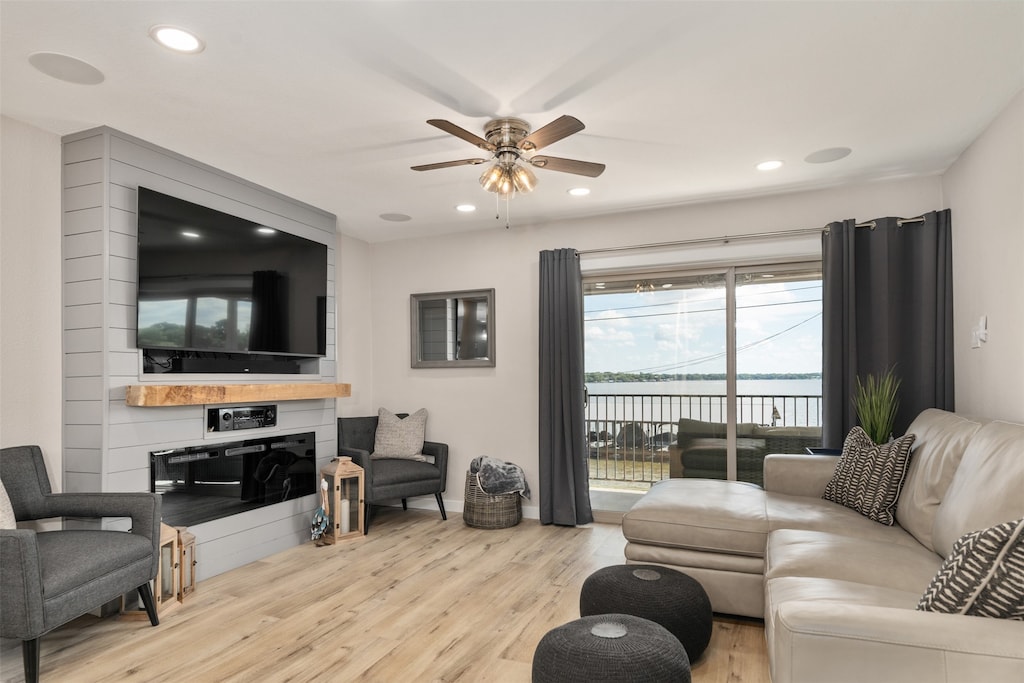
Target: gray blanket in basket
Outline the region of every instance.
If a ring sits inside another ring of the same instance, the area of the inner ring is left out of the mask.
[[[516,492],[528,500],[531,496],[530,491],[523,469],[518,465],[486,456],[480,456],[473,459],[470,466],[470,473],[476,475],[478,485],[483,492],[489,495],[498,495]]]

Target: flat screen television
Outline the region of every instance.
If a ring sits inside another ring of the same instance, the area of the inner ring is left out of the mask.
[[[138,255],[137,346],[142,349],[298,356],[324,356],[326,347],[327,245],[142,187],[138,189]]]

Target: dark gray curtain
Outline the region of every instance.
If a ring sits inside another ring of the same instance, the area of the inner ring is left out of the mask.
[[[582,280],[578,254],[573,248],[540,252],[539,409],[539,449],[540,519],[542,524],[575,525],[590,523],[593,519],[589,495],[588,462],[588,446],[585,439]]]
[[[851,398],[857,376],[882,373],[892,366],[902,383],[894,434],[900,437],[921,410],[931,407],[954,410],[951,223],[949,209],[925,214],[923,222],[904,222],[901,227],[897,218],[875,219],[875,228],[855,227],[854,219],[830,224],[823,234],[823,447],[840,448],[848,431],[858,423]]]

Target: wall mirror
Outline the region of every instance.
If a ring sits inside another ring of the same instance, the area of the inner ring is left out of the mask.
[[[466,367],[495,367],[494,308],[494,289],[459,291],[415,294],[411,294],[411,368]]]

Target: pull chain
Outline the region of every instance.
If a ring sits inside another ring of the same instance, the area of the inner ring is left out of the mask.
[[[504,195],[506,206],[505,205],[506,213],[506,229],[510,229],[510,200],[515,191],[507,193]],[[500,220],[500,203],[502,195],[496,192],[496,211],[495,220]]]

